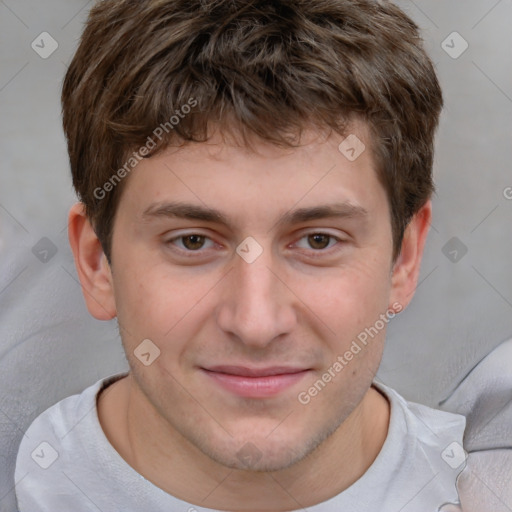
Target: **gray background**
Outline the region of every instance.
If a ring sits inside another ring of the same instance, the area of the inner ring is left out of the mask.
[[[438,192],[434,199],[434,217],[423,264],[419,287],[411,306],[391,324],[379,378],[409,399],[433,405],[445,399],[472,367],[501,342],[512,336],[512,200],[505,197],[512,197],[512,114],[512,0],[416,1],[398,2],[422,28],[428,51],[435,62],[444,91],[446,104],[438,136],[435,174]],[[66,150],[60,123],[59,88],[91,2],[72,0],[0,0],[0,118],[1,122],[0,211],[0,511],[13,511],[13,460],[24,430],[37,414],[60,399],[77,392],[102,377],[126,368],[114,320],[105,324],[88,317],[67,242],[66,215],[75,198],[71,186]],[[30,46],[43,30],[49,32],[60,46],[51,56],[44,60]],[[31,250],[44,236],[51,240],[58,252],[46,262],[40,261]],[[455,59],[464,41],[454,31],[468,42],[468,49]],[[457,245],[447,244],[455,236]]]

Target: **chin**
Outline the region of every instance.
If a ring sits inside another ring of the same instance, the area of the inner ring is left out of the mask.
[[[304,433],[291,432],[282,430],[280,437],[271,431],[267,434],[246,435],[232,438],[224,443],[220,442],[212,443],[212,438],[198,447],[209,457],[217,463],[232,469],[256,472],[275,472],[284,470],[300,462],[309,455],[330,435],[329,431],[314,434],[309,436]]]
[[[284,470],[292,466],[304,458],[306,454],[296,453],[294,450],[281,447],[279,452],[269,449],[260,450],[252,443],[248,441],[241,449],[234,453],[229,454],[223,453],[212,453],[208,455],[218,463],[235,470],[239,470],[255,472],[275,472]]]

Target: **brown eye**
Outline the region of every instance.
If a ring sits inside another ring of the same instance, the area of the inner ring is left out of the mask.
[[[205,250],[213,248],[215,244],[208,236],[197,233],[189,233],[167,240],[165,243],[177,252],[185,253],[195,253],[193,252],[201,253]]]
[[[305,234],[293,245],[301,250],[301,252],[307,251],[308,257],[315,258],[329,257],[340,251],[345,247],[346,239],[338,237],[333,234],[325,232],[314,232]]]
[[[329,244],[329,242],[333,237],[330,235],[319,233],[315,234],[308,235],[308,242],[311,248],[316,249],[325,249]]]
[[[334,246],[337,242],[341,242],[341,240],[333,235],[326,233],[319,232],[315,233],[311,233],[303,235],[297,244],[301,249],[313,249],[318,252],[328,249]]]
[[[181,237],[179,238],[183,241],[183,245],[189,250],[196,250],[201,249],[204,244],[206,237],[202,236],[203,235],[191,234],[193,235],[189,235]]]

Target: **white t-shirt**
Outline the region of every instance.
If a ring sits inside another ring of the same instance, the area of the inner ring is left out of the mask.
[[[99,391],[122,376],[118,375],[98,382],[81,393],[64,399],[44,412],[32,423],[23,439],[18,453],[15,479],[17,483],[16,492],[20,512],[213,512],[208,509],[182,501],[158,488],[130,467],[108,441],[98,420],[96,398]],[[393,389],[375,380],[373,385],[388,397],[391,407],[388,435],[378,456],[365,474],[346,490],[328,500],[308,508],[308,512],[433,512],[454,509],[449,505],[459,503],[456,481],[466,464],[466,455],[462,447],[466,420],[464,416],[434,409],[423,405],[407,401]]]

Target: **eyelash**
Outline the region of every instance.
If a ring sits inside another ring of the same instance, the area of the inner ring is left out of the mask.
[[[204,251],[202,248],[195,251],[186,249],[176,248],[173,242],[192,236],[197,236],[202,237],[206,240],[211,240],[211,238],[203,234],[196,232],[189,232],[191,233],[186,233],[168,240],[164,243],[167,245],[172,246],[172,250],[181,253],[186,257],[191,258],[200,257]],[[344,244],[345,240],[328,233],[320,231],[313,232],[310,232],[303,235],[299,239],[299,241],[310,236],[317,235],[322,235],[327,237],[331,240],[334,240],[338,243],[323,249],[310,249],[313,253],[317,253],[316,255],[312,255],[309,257],[316,258],[321,257],[331,253],[331,249],[337,245]],[[339,246],[337,250],[341,248]]]

